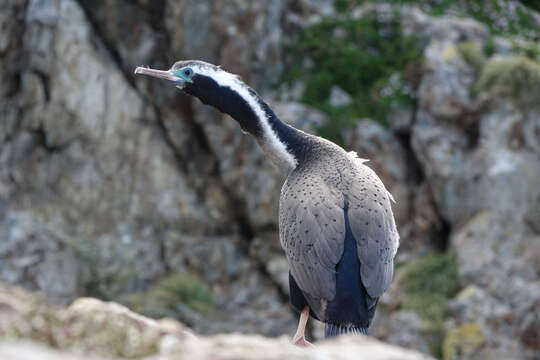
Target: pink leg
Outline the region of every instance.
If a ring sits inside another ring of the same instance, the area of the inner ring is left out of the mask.
[[[309,310],[310,310],[309,306],[306,306],[302,311],[300,317],[298,327],[296,333],[293,338],[293,343],[300,346],[306,347],[313,346],[313,344],[312,344],[305,339],[305,329],[309,316]]]

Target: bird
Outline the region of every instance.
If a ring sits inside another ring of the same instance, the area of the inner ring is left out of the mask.
[[[292,339],[293,343],[300,346],[313,346],[305,337],[305,327],[310,316],[325,323],[325,338],[351,333],[368,334],[378,300],[390,285],[393,275],[393,262],[400,242],[392,209],[393,197],[373,170],[354,152],[348,152],[335,143],[321,137],[304,132],[280,120],[265,101],[238,76],[228,72],[221,67],[198,60],[178,60],[169,70],[158,70],[147,67],[137,67],[134,73],[166,80],[188,94],[228,115],[237,121],[242,131],[252,136],[272,162],[283,172],[285,178],[279,200],[279,238],[289,266],[290,305],[300,314],[298,328]]]

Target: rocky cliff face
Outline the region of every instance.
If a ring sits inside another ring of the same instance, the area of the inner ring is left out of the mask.
[[[274,336],[293,333],[296,319],[287,305],[287,267],[277,240],[277,202],[282,179],[250,138],[241,135],[236,123],[161,83],[131,76],[134,66],[147,64],[164,69],[179,58],[197,58],[222,64],[264,94],[282,119],[312,132],[334,121],[325,114],[299,103],[304,86],[301,80],[288,87],[273,88],[284,70],[284,52],[298,31],[335,12],[330,1],[215,2],[211,1],[143,1],[7,0],[0,7],[0,216],[0,280],[47,293],[47,301],[65,304],[82,295],[117,300],[152,316],[175,315],[201,333],[241,331]],[[374,13],[380,21],[397,16],[403,33],[416,36],[423,56],[415,80],[413,103],[393,111],[386,128],[366,118],[340,130],[345,147],[368,159],[397,199],[395,210],[402,239],[395,282],[383,298],[373,334],[388,341],[427,352],[433,351],[446,358],[536,358],[540,349],[540,113],[533,95],[540,84],[539,62],[524,56],[520,40],[492,35],[488,27],[473,20],[430,16],[416,8],[367,4],[349,13],[355,20]],[[439,306],[424,313],[418,289],[424,287],[448,295],[427,302]],[[443,251],[444,260],[425,261],[425,254]],[[434,283],[431,272],[449,275]],[[422,273],[427,278],[414,285]],[[316,325],[312,335],[321,336]]]

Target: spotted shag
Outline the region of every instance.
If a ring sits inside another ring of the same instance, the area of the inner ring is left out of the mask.
[[[288,262],[291,304],[300,314],[298,329],[292,340],[299,345],[311,345],[304,339],[305,328],[309,315],[325,323],[326,337],[349,333],[367,334],[374,315],[377,301],[390,284],[393,274],[393,261],[400,241],[391,207],[392,197],[376,174],[353,152],[348,152],[331,141],[301,131],[281,121],[263,99],[236,76],[217,66],[200,61],[177,61],[170,70],[163,71],[140,67],[135,70],[135,74],[147,75],[167,80],[186,93],[230,116],[238,122],[242,130],[254,138],[266,154],[287,176],[282,188],[279,203],[279,229],[280,241]]]

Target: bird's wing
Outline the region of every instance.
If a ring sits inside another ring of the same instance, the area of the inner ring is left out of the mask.
[[[344,178],[348,181],[345,194],[348,202],[348,216],[352,232],[357,242],[357,249],[360,262],[361,281],[371,298],[378,298],[388,287],[393,277],[393,261],[399,245],[399,238],[391,206],[392,196],[386,189],[382,182],[372,169],[364,165],[362,160],[350,155],[353,159],[351,167],[345,170]]]
[[[332,300],[335,295],[335,268],[342,256],[344,243],[345,229],[343,206],[343,194],[327,185],[319,176],[313,174],[309,171],[293,171],[286,180],[281,192],[279,217],[281,246],[285,250],[291,273],[301,290],[314,299]]]

